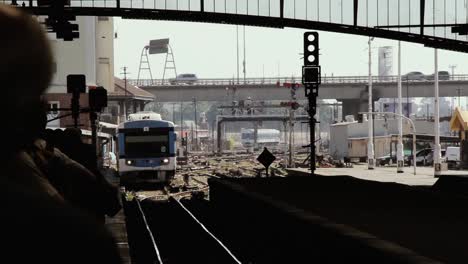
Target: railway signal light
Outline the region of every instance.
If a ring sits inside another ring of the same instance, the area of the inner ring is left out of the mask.
[[[320,79],[321,70],[319,64],[319,36],[317,32],[305,32],[304,35],[304,64],[302,72],[302,83],[305,85],[317,85],[321,83],[321,77]]]
[[[304,65],[307,66],[318,66],[319,64],[319,37],[318,32],[308,32],[304,33]]]
[[[302,69],[302,82],[304,85],[305,94],[308,99],[309,110],[308,110],[310,118],[309,122],[310,128],[310,138],[315,138],[315,132],[314,128],[317,121],[315,118],[316,110],[317,103],[316,102],[318,95],[318,89],[321,82],[320,75],[321,70],[319,62],[319,36],[318,32],[305,32],[303,37],[304,51],[304,65]],[[315,144],[310,143],[310,153],[312,153],[310,161],[310,167],[312,176],[314,174],[315,166],[315,155],[312,154],[315,153]]]
[[[73,93],[71,94],[78,93],[86,93],[86,76],[81,74],[69,74],[71,75],[67,75],[67,93]]]
[[[89,104],[90,108],[100,111],[103,108],[107,107],[108,98],[107,97],[107,91],[104,87],[100,86],[93,88],[89,90]]]

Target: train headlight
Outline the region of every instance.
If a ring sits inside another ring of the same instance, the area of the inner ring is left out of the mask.
[[[133,163],[133,161],[131,160],[126,160],[126,164],[128,165],[132,165]]]
[[[162,160],[163,165],[164,164],[168,164],[169,163],[169,159],[165,158]]]

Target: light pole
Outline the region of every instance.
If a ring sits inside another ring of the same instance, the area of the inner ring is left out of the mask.
[[[458,66],[456,65],[449,65],[449,68],[451,68],[451,79],[455,78],[454,77],[454,69]]]
[[[197,120],[197,101],[195,97],[193,97],[193,100],[192,98],[194,105],[194,116],[195,132],[195,150],[198,150],[198,137]]]
[[[373,116],[369,114],[368,119],[368,169],[370,170],[374,169],[375,163],[374,153],[373,134]],[[372,56],[371,47],[371,41],[373,40],[373,36],[371,39],[370,37],[368,42],[369,50],[369,65],[368,96],[369,94],[368,101],[368,112],[371,113],[373,112],[372,103],[373,105],[372,92],[372,83],[371,54]]]
[[[183,133],[183,103],[181,100],[180,105],[180,130],[181,138],[185,137],[184,136]]]
[[[175,111],[175,105],[178,103],[172,102],[172,119],[174,124],[176,124]]]
[[[127,67],[125,66],[124,65],[123,69],[124,81],[124,88],[125,94],[123,102],[124,121],[127,121],[127,76],[129,73],[127,71]]]
[[[397,147],[397,173],[403,173],[404,171],[404,159],[403,144],[402,140],[403,134],[402,115],[403,117],[402,110],[402,92],[401,71],[401,43],[402,42],[398,41],[398,94],[398,131],[399,131]]]
[[[391,112],[361,112],[358,114],[377,115],[375,114],[384,115],[390,115],[397,116],[406,120],[409,122],[412,128],[413,134],[413,159],[414,175],[416,175],[416,129],[413,121],[405,116],[404,115]]]
[[[434,153],[434,176],[437,177],[441,175],[441,153],[439,127],[439,85],[438,62],[438,49],[434,49],[434,61],[435,71],[434,94],[434,130],[435,134]]]
[[[237,84],[239,84],[239,29],[237,24],[236,27],[236,41],[237,45],[236,43],[237,51]]]
[[[243,27],[243,57],[244,55],[243,62],[243,68],[244,80],[244,84],[246,84],[246,47],[245,30],[245,24]]]

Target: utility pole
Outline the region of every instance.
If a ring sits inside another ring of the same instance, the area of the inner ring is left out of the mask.
[[[175,104],[177,104],[173,102],[172,105],[173,106],[172,111],[172,118],[174,125],[176,123],[175,116]]]
[[[373,133],[373,115],[369,114],[368,117],[368,168],[369,170],[373,170],[375,165],[374,158],[374,154]],[[372,93],[372,66],[371,68],[372,63],[371,58],[372,54],[371,47],[371,42],[374,38],[369,38],[368,44],[369,52],[368,65],[369,69],[368,92],[368,112],[373,112],[373,108],[372,106],[373,102]]]
[[[245,30],[245,24],[243,27],[243,53],[244,57],[243,62],[243,67],[244,81],[244,85],[246,82],[246,47]]]
[[[410,115],[409,99],[409,87],[408,78],[407,76],[406,89],[406,115],[409,119]]]
[[[434,83],[434,127],[435,136],[434,151],[434,176],[437,177],[441,175],[441,161],[440,163],[441,158],[439,126],[439,87],[438,64],[438,49],[434,49],[435,80]]]
[[[239,70],[240,72],[239,67],[239,29],[237,24],[236,26],[236,39],[237,55],[237,84],[239,84]]]
[[[194,116],[195,132],[195,149],[198,150],[198,137],[197,120],[197,101],[195,97],[193,97],[194,108],[195,112],[194,110]]]
[[[398,128],[399,136],[398,134],[397,155],[397,173],[403,173],[404,171],[404,155],[402,137],[403,137],[402,110],[402,94],[401,71],[401,43],[402,42],[398,41],[398,94]],[[414,162],[416,162],[415,159]]]
[[[125,121],[127,120],[127,76],[129,73],[127,72],[127,68],[125,65],[123,68],[123,73],[120,73],[124,75],[124,86],[125,94],[123,102],[124,122]]]
[[[181,138],[184,137],[183,132],[183,103],[181,100],[180,105],[180,128]]]
[[[449,65],[449,67],[451,70],[451,79],[455,78],[454,77],[454,69],[458,66],[456,65]]]
[[[460,94],[462,89],[460,88],[455,89],[457,90],[458,100],[458,107],[461,108],[460,98]]]
[[[289,109],[289,164],[288,164],[290,168],[295,167],[294,160],[294,154],[293,156],[294,151],[294,147],[292,141],[293,141],[294,125],[293,121],[294,119],[294,111],[293,109]]]
[[[265,78],[265,68],[263,63],[262,68],[262,84],[264,82]]]

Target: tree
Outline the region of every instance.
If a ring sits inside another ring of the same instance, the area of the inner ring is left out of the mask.
[[[162,119],[164,120],[168,120],[169,116],[169,111],[165,108],[163,103],[157,102],[151,102],[146,105],[145,106],[145,111],[152,111],[160,114]]]

